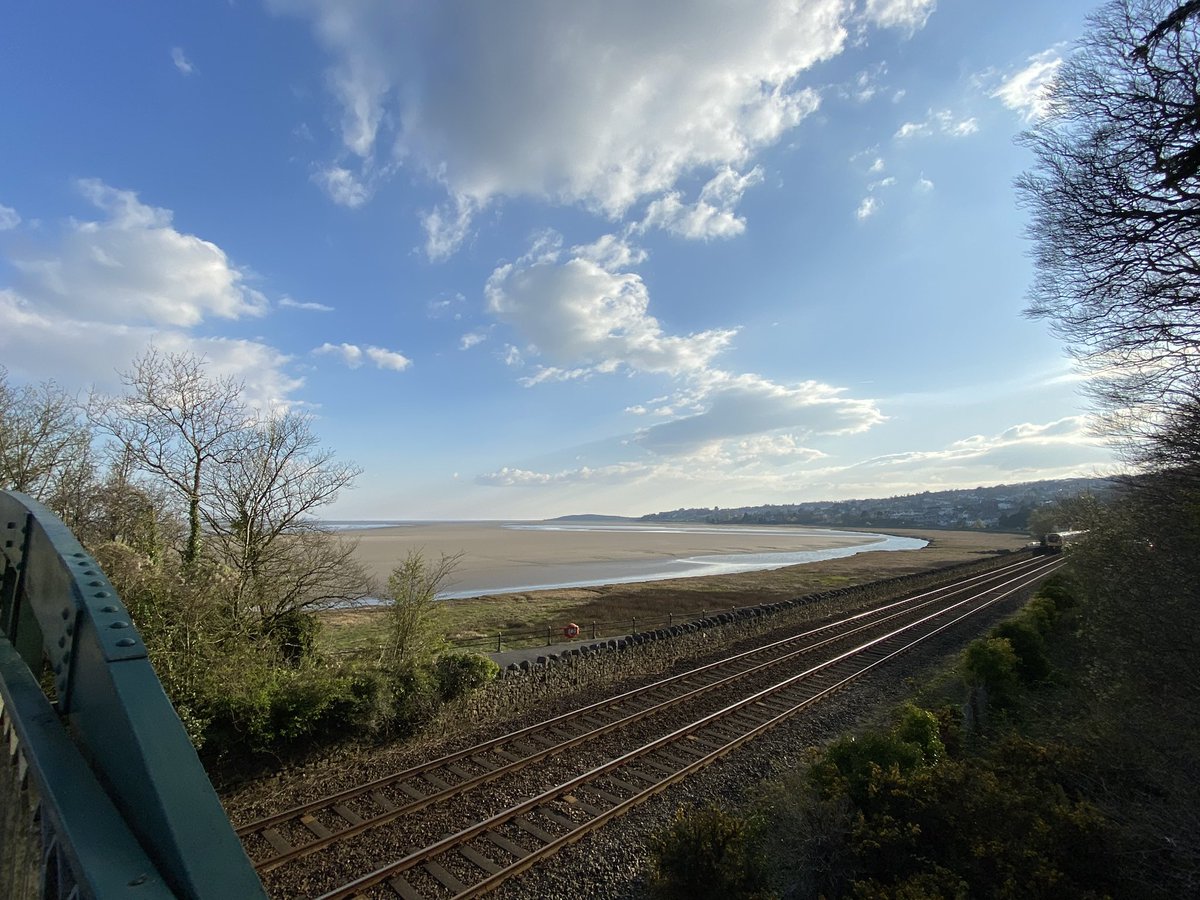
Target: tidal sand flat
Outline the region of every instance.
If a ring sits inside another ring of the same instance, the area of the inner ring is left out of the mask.
[[[791,527],[675,525],[592,525],[555,523],[449,522],[348,530],[346,534],[358,540],[357,557],[382,580],[413,549],[434,560],[441,555],[462,554],[451,583],[445,586],[445,598],[549,588],[612,584],[765,569],[872,550],[920,548],[925,541],[871,534]]]

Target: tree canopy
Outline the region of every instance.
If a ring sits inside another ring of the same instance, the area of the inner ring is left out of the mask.
[[[1118,429],[1137,437],[1158,430],[1164,410],[1198,402],[1200,379],[1200,96],[1200,2],[1177,3],[1170,0],[1114,0],[1092,16],[1088,33],[1062,65],[1051,92],[1050,113],[1022,137],[1037,159],[1033,168],[1018,180],[1018,191],[1031,216],[1030,232],[1037,271],[1028,314],[1048,320],[1082,366],[1098,399]]]

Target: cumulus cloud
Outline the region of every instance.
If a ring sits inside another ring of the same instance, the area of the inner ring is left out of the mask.
[[[875,214],[881,206],[877,198],[870,196],[866,196],[861,202],[856,211],[856,216],[858,220],[863,221]]]
[[[495,198],[526,197],[584,207],[617,219],[638,202],[664,201],[656,215],[681,232],[707,237],[736,232],[738,219],[724,203],[687,203],[678,196],[680,179],[744,172],[758,151],[775,143],[817,108],[817,93],[801,82],[805,71],[843,52],[849,22],[860,22],[847,0],[763,0],[752,15],[733,15],[723,0],[651,3],[640,0],[525,0],[504,4],[449,2],[420,6],[376,0],[334,6],[317,0],[268,0],[275,11],[306,19],[331,59],[327,85],[339,109],[344,166],[357,159],[365,169],[399,164],[444,186],[447,200],[423,214],[429,256],[443,259],[465,240],[473,216]],[[931,0],[869,0],[865,21],[883,27],[918,29],[933,9]]]
[[[142,204],[134,192],[112,188],[97,180],[82,180],[77,188],[107,216],[101,221],[71,221],[58,246],[30,251],[11,260],[19,273],[18,293],[42,306],[72,317],[124,323],[149,323],[181,327],[192,327],[211,317],[227,319],[264,315],[269,305],[262,293],[249,287],[242,271],[232,265],[224,252],[213,243],[173,228],[171,211]]]
[[[463,334],[460,338],[459,346],[461,350],[467,350],[487,340],[488,334],[476,331]]]
[[[1049,111],[1051,85],[1063,61],[1061,56],[1060,47],[1056,46],[1028,58],[1026,66],[1005,80],[991,95],[1002,102],[1006,107],[1019,113],[1026,122],[1031,122],[1046,115]]]
[[[736,329],[711,330],[685,336],[667,335],[656,318],[649,314],[649,293],[642,279],[635,273],[611,271],[585,255],[572,254],[563,262],[554,237],[544,235],[523,259],[496,268],[486,283],[485,292],[489,311],[503,322],[516,328],[553,366],[544,370],[527,383],[581,377],[590,372],[611,372],[623,367],[636,371],[677,375],[704,370],[715,355],[728,345]]]
[[[0,231],[15,229],[22,221],[15,209],[0,204]]]
[[[411,365],[411,361],[401,353],[374,346],[361,347],[357,345],[346,343],[334,344],[327,342],[311,351],[314,355],[335,357],[350,368],[358,368],[368,361],[373,362],[377,368],[403,371]]]
[[[729,167],[724,167],[701,190],[697,201],[692,204],[685,203],[680,192],[672,192],[652,202],[639,228],[643,230],[656,227],[689,239],[727,238],[741,234],[746,228],[745,219],[737,216],[734,210],[746,189],[762,181],[762,171],[758,166],[743,176]]]
[[[65,316],[58,312],[44,310],[12,290],[0,289],[0,355],[11,370],[20,372],[32,380],[52,378],[66,385],[94,384],[107,392],[121,389],[116,373],[124,369],[151,345],[165,352],[187,352],[206,358],[212,375],[230,376],[244,383],[247,402],[261,409],[281,409],[293,403],[291,396],[304,382],[286,371],[291,358],[274,348],[256,341],[196,336],[180,329],[95,321]]]
[[[187,57],[181,47],[176,46],[172,48],[171,53],[172,62],[178,71],[185,76],[189,76],[195,73],[195,68],[193,64]]]

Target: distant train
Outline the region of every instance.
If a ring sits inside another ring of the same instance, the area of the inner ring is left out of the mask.
[[[1041,548],[1047,553],[1059,553],[1063,551],[1064,547],[1077,540],[1088,532],[1082,530],[1068,531],[1051,532],[1044,535],[1040,543]]]

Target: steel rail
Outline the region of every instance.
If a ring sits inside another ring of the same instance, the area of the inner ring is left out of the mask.
[[[828,623],[801,633],[713,662],[581,708],[454,753],[241,826],[236,832],[245,840],[259,835],[277,852],[253,863],[262,874],[315,852],[515,772],[534,763],[624,727],[690,699],[861,632],[968,589],[971,584],[998,579],[1015,571],[1027,570],[1038,563],[1037,559],[1004,566]],[[491,769],[479,763],[480,755],[490,749],[558,727],[596,711],[611,708],[678,683],[776,651],[825,633],[831,636],[653,704],[563,740],[555,739],[555,743]],[[467,758],[487,771],[399,805],[393,803],[381,804],[378,796],[371,802],[385,810],[381,814],[364,817],[343,805],[349,801],[377,792],[380,788],[420,776]],[[295,847],[272,830],[285,822],[304,826],[314,839]],[[344,826],[333,831],[310,817],[311,812],[328,810]]]
[[[840,664],[863,655],[961,607],[976,603],[971,609],[875,659],[804,700],[772,715],[766,722],[740,727],[734,738],[704,742],[712,749],[629,799],[620,800],[613,809],[602,811],[563,836],[555,837],[539,850],[527,851],[515,862],[490,873],[479,885],[455,892],[455,897],[477,896],[578,839],[657,792],[703,767],[804,708],[892,658],[965,619],[1031,585],[1063,564],[1056,560],[1000,586],[988,588],[976,596],[960,600],[936,612],[873,639],[673,731],[443,839],[320,896],[320,900],[338,900],[385,883],[405,897],[421,897],[400,875],[471,841],[621,769],[655,751],[668,747],[678,750],[681,741],[714,724],[732,720],[739,713]],[[1003,588],[1009,589],[983,602],[976,601]]]
[[[906,616],[969,588],[957,584],[889,604],[866,613],[860,613],[768,645],[772,649],[831,631],[835,633],[778,656],[731,673],[687,692],[675,695],[578,734],[573,735],[482,773],[394,807],[374,816],[363,817],[347,808],[337,809],[347,795],[360,797],[365,791],[361,787],[344,792],[335,800],[314,801],[304,805],[301,813],[282,821],[306,823],[300,817],[313,811],[330,809],[345,826],[335,831],[312,823],[326,832],[301,845],[281,850],[274,855],[254,862],[255,868],[263,874],[405,816],[466,793],[475,788],[515,773],[536,763],[636,723],[650,716],[788,662],[901,617]],[[699,668],[710,670],[733,659],[741,661],[763,651],[763,647]],[[1002,578],[1010,569],[989,572],[989,577],[973,577],[970,582]],[[408,772],[418,774],[439,768],[436,762]],[[281,839],[267,840],[273,846],[283,847]],[[916,602],[935,593],[942,596]],[[263,826],[250,834],[262,834]],[[679,675],[669,681],[681,680]],[[1010,568],[1029,568],[1019,565]],[[695,674],[695,670],[681,677]]]

